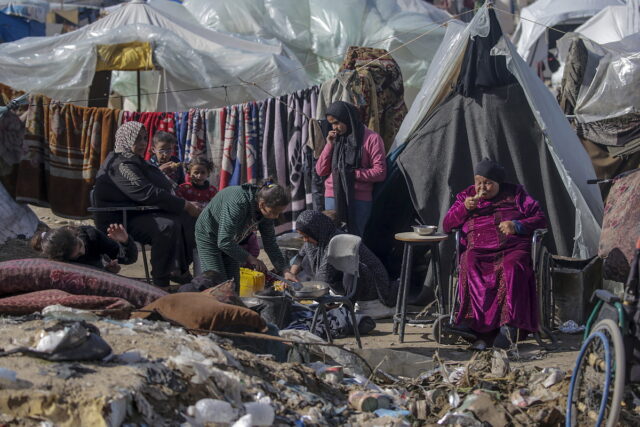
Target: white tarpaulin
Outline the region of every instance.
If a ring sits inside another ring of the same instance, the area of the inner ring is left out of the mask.
[[[545,59],[548,51],[546,32],[548,27],[568,22],[581,23],[593,16],[606,7],[613,5],[626,5],[626,0],[539,0],[531,5],[522,9],[519,23],[513,38],[518,52],[527,63],[531,66]]]
[[[564,61],[572,40],[578,37],[582,38],[588,53],[588,58],[584,78],[576,102],[574,110],[576,117],[580,122],[584,123],[623,116],[627,114],[640,112],[640,82],[640,33],[632,34],[618,41],[601,45],[581,35],[571,33],[559,40],[559,48]]]
[[[96,68],[96,45],[112,45],[135,41],[152,43],[153,61],[161,75],[158,87],[164,93],[158,97],[157,110],[172,111],[186,110],[191,107],[211,107],[263,98],[266,94],[256,87],[244,85],[239,81],[257,82],[275,96],[308,87],[310,84],[297,58],[288,55],[283,47],[244,39],[212,30],[141,2],[132,2],[123,5],[106,17],[70,33],[44,38],[28,38],[0,45],[0,82],[20,90],[39,92],[62,101],[74,101],[82,105],[87,98]],[[202,88],[229,85],[226,91],[221,88],[202,90]]]
[[[445,33],[445,28],[438,25],[452,19],[448,13],[420,0],[235,0],[186,0],[184,6],[206,27],[243,36],[257,36],[264,39],[277,40],[290,49],[306,67],[306,71],[313,82],[318,84],[335,76],[346,52],[350,46],[363,46],[392,50],[414,39],[411,43],[393,52],[392,56],[398,63],[402,71],[405,89],[405,100],[409,106],[421,85],[428,67]]]
[[[502,38],[500,45],[495,47],[492,54],[506,56],[508,69],[516,78],[523,90],[538,125],[545,135],[545,141],[566,189],[575,207],[574,255],[585,258],[596,254],[601,229],[600,224],[604,209],[601,195],[597,186],[587,184],[587,179],[595,179],[595,173],[590,159],[550,91],[518,54],[514,45],[507,38]],[[414,103],[404,121],[394,145],[398,146],[408,140],[416,125],[421,123],[452,89],[452,80],[457,79],[468,41],[476,35],[487,36],[490,26],[487,7],[482,7],[470,25],[463,28],[458,26],[450,28],[446,38],[447,43],[440,48],[438,61],[432,63],[417,102]]]

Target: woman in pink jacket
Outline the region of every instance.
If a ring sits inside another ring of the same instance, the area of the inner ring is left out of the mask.
[[[382,181],[386,178],[386,160],[384,143],[380,135],[370,130],[362,124],[359,113],[355,106],[347,102],[337,101],[330,105],[326,113],[326,118],[332,128],[327,137],[325,146],[316,164],[316,172],[320,177],[329,176],[325,183],[325,209],[336,211],[337,219],[346,224],[349,233],[362,236],[371,211],[372,203],[372,195],[374,183]]]

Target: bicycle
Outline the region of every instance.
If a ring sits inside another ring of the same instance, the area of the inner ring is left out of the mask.
[[[583,341],[570,382],[565,423],[566,427],[590,425],[601,426],[604,422],[607,427],[613,427],[617,425],[620,416],[626,385],[629,365],[627,362],[632,360],[631,345],[633,329],[640,326],[631,323],[637,309],[638,281],[640,265],[640,239],[638,239],[634,256],[622,299],[605,290],[600,289],[594,292],[592,299],[598,300],[586,324]]]

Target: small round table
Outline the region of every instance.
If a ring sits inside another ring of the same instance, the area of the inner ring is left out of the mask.
[[[439,294],[443,288],[441,282],[439,252],[439,243],[447,239],[448,235],[441,233],[436,233],[432,235],[422,236],[414,232],[405,232],[394,235],[396,240],[403,242],[404,246],[400,281],[394,318],[393,334],[399,334],[400,343],[404,343],[404,335],[407,313],[407,297],[411,281],[412,260],[414,247],[425,246],[430,246],[431,252],[431,267],[433,268],[434,280],[436,288],[436,296],[442,308],[442,302]]]

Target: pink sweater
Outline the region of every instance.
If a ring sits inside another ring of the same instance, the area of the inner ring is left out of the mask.
[[[373,188],[374,183],[384,181],[386,177],[386,158],[384,142],[380,135],[365,127],[363,138],[363,146],[361,160],[361,168],[356,170],[355,177],[355,199],[362,201],[371,201]],[[316,164],[316,173],[321,177],[331,175],[332,171],[332,162],[333,144],[327,142]],[[333,177],[329,176],[325,183],[325,197],[334,197],[333,184]]]

